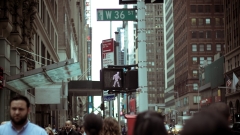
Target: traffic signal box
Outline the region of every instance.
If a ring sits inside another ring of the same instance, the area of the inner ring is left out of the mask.
[[[100,72],[100,79],[102,86],[102,90],[113,90],[117,92],[125,91],[126,92],[130,92],[128,91],[135,92],[138,87],[138,70],[132,70],[124,71],[123,68],[103,68]],[[118,76],[117,78],[115,77]],[[116,80],[117,79],[119,80]]]
[[[3,69],[4,68],[0,67],[0,89],[4,88],[3,87],[3,83],[4,79],[3,76],[4,74]]]

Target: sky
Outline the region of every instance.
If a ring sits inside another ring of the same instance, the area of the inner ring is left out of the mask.
[[[102,40],[111,38],[110,35],[110,21],[97,21],[97,17],[96,15],[97,9],[108,9],[121,8],[124,6],[120,5],[119,4],[119,0],[92,0],[90,1],[91,7],[91,17],[92,35],[92,80],[95,81],[99,81],[100,79],[101,60],[101,52],[100,45],[102,41]],[[117,27],[121,27],[122,25],[122,21],[112,21],[112,38],[115,38],[115,33],[113,32],[117,31]]]

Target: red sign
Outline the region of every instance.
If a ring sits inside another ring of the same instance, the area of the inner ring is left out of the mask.
[[[102,65],[103,67],[107,67],[109,65],[114,65],[114,41],[111,37],[111,39],[103,40],[102,43]]]
[[[103,40],[102,43],[102,53],[114,52],[114,44],[113,39],[106,39],[108,40]]]

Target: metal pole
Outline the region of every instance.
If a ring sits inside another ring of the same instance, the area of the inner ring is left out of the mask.
[[[198,113],[199,111],[199,104],[200,100],[199,93],[199,86],[198,89]]]
[[[143,90],[142,91],[139,95],[139,101],[137,107],[138,105],[139,109],[138,112],[142,112],[148,110],[148,98],[147,79],[147,70],[146,50],[146,41],[145,22],[145,4],[144,0],[138,0],[137,2],[137,6],[138,28],[138,53],[139,51],[138,60],[138,78],[139,88]]]
[[[117,108],[118,120],[119,126],[120,124],[120,93],[118,93],[117,96]],[[117,62],[116,60],[117,65],[120,65],[119,61],[119,57],[118,53],[120,52],[120,46],[118,46],[118,49],[116,50],[117,56],[117,60],[116,58]],[[119,32],[117,30],[115,33],[115,41],[118,42],[120,42],[118,40],[118,36]]]
[[[113,117],[112,112],[112,103],[114,102],[110,101],[109,102],[109,116],[112,117]],[[110,21],[110,38],[112,38],[112,21]]]
[[[112,21],[110,21],[110,38],[112,38]]]
[[[118,110],[117,108],[118,112],[118,122],[120,126],[120,93],[118,93],[117,102],[118,108],[117,106]]]

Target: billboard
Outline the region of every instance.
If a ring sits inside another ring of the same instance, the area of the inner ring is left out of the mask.
[[[114,51],[115,47],[114,49],[114,41],[112,37],[111,39],[103,40],[101,45],[102,53],[102,67],[104,68],[108,66],[109,65],[113,65],[115,64],[114,59],[115,61],[114,57],[115,59],[114,55],[115,57]]]
[[[122,90],[124,88],[124,84],[123,69],[121,68],[122,69],[116,68],[103,68],[102,71],[102,75],[101,80],[102,78],[101,82],[103,83],[102,85],[102,89],[105,90]]]

